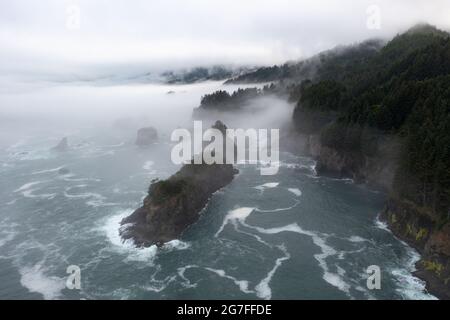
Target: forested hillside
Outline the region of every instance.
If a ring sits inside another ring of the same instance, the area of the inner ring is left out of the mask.
[[[379,41],[368,41],[360,45],[324,53],[303,62],[260,69],[232,80],[232,82],[263,81],[276,81],[280,83],[290,83],[290,100],[296,104],[293,120],[298,136],[306,137],[308,150],[317,158],[319,171],[348,175],[358,180],[375,181],[389,190],[389,199],[382,217],[387,220],[392,231],[422,252],[422,259],[418,266],[418,274],[427,281],[428,288],[439,297],[450,299],[450,35],[429,25],[419,25],[383,44]]]

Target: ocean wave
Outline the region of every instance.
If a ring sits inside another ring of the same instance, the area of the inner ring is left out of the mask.
[[[269,286],[271,279],[272,281],[273,276],[279,267],[282,265],[283,261],[290,259],[290,254],[289,254],[284,246],[279,246],[280,250],[284,251],[284,256],[276,259],[274,267],[271,269],[265,278],[261,280],[259,284],[255,286],[256,295],[260,298],[264,299],[269,300],[272,298],[272,291],[270,286]]]
[[[154,166],[154,162],[150,160],[148,161],[146,161],[143,166],[142,168],[145,170],[152,170],[153,166]]]
[[[243,222],[245,221],[245,219],[256,209],[253,207],[242,207],[235,209],[228,212],[228,213],[225,217],[221,226],[217,232],[216,231],[215,237],[217,237],[223,230],[226,225],[230,222],[235,223],[236,220]]]
[[[289,207],[281,208],[279,208],[267,210],[256,208],[255,207],[255,211],[266,213],[273,212],[285,211],[290,210],[297,206],[300,202],[297,200],[295,200],[295,204]]]
[[[390,233],[392,233],[388,226],[386,222],[382,221],[380,218],[380,214],[378,214],[375,219],[374,224],[375,222],[375,227],[376,227],[382,230],[386,231]]]
[[[59,166],[59,167],[48,169],[41,170],[37,171],[31,173],[31,175],[35,175],[47,173],[57,172],[62,169],[66,167],[64,166]]]
[[[426,282],[413,275],[413,273],[417,270],[415,266],[420,259],[419,253],[411,247],[407,247],[407,256],[406,260],[405,267],[399,268],[395,268],[390,271],[391,273],[396,279],[398,286],[396,290],[404,299],[419,300],[436,300],[437,298],[427,292],[426,287]]]
[[[24,197],[29,198],[49,199],[48,200],[55,198],[57,194],[55,193],[46,193],[36,194],[35,192],[41,189],[37,188],[32,188],[33,186],[44,183],[48,182],[48,180],[43,180],[45,181],[36,181],[27,183],[12,192],[19,193],[21,193]]]
[[[249,282],[246,280],[239,280],[236,278],[229,275],[227,275],[225,271],[221,269],[216,269],[208,267],[205,268],[205,269],[214,273],[223,278],[225,278],[231,280],[239,287],[240,291],[244,292],[245,293],[253,293],[254,291],[248,289],[249,287]]]
[[[130,215],[134,211],[130,209],[131,210],[125,210],[109,218],[101,229],[104,233],[112,245],[113,249],[117,251],[122,254],[126,254],[127,256],[126,260],[131,261],[147,262],[152,264],[155,258],[157,253],[157,249],[156,245],[144,248],[137,248],[131,240],[123,240],[119,233],[121,228],[121,221],[126,217]]]
[[[44,180],[40,181],[37,181],[29,182],[25,184],[13,191],[14,192],[19,192],[30,189],[33,186],[44,183],[48,182],[48,180]]]
[[[121,225],[121,221],[126,217],[133,213],[133,209],[121,210],[118,214],[117,214],[108,218],[105,224],[100,229],[106,236],[112,245],[113,249],[122,254],[126,254],[127,256],[126,261],[135,261],[153,264],[153,263],[159,251],[185,250],[191,247],[189,243],[176,239],[165,243],[160,249],[155,245],[148,247],[136,247],[132,240],[124,240],[120,235],[121,228],[126,228],[128,225]]]
[[[287,190],[297,196],[300,197],[302,194],[301,190],[297,188],[288,188]]]
[[[343,277],[339,273],[335,273],[331,272],[326,261],[329,256],[336,255],[337,251],[326,243],[326,237],[329,236],[325,234],[321,235],[318,233],[312,231],[304,230],[296,223],[293,223],[282,227],[268,228],[264,228],[253,226],[246,224],[245,225],[250,228],[257,230],[261,233],[270,234],[277,234],[283,232],[293,232],[308,236],[312,238],[313,243],[321,249],[321,253],[315,254],[314,257],[318,261],[319,265],[323,271],[323,279],[328,283],[342,291],[351,297],[349,293],[350,286],[344,281]]]
[[[46,271],[41,264],[37,264],[31,267],[23,267],[18,270],[21,276],[20,281],[21,285],[26,288],[31,292],[39,293],[47,300],[52,300],[57,299],[61,297],[61,292],[65,287],[65,283],[64,279],[54,276],[50,276],[46,274]]]

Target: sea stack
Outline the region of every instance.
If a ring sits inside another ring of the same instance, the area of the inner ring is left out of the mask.
[[[149,146],[150,145],[156,142],[158,138],[158,135],[156,129],[152,127],[145,127],[140,129],[139,129],[137,133],[137,138],[135,144],[141,147]]]
[[[51,149],[58,152],[64,152],[68,150],[69,148],[68,141],[67,137],[64,137],[56,146]]]
[[[238,171],[230,164],[194,164],[192,160],[191,163],[186,164],[176,173],[166,180],[153,182],[150,186],[148,195],[144,200],[142,206],[129,216],[122,220],[120,232],[122,239],[131,239],[138,246],[150,246],[155,244],[159,246],[166,242],[179,238],[185,229],[198,220],[200,212],[207,204],[213,193],[230,183]],[[222,131],[226,127],[219,121],[212,127]]]

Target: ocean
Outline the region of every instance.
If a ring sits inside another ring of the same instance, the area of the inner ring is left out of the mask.
[[[160,247],[137,248],[131,243],[122,241],[119,235],[120,221],[140,206],[152,179],[165,179],[180,169],[170,161],[171,148],[170,131],[177,127],[190,127],[192,109],[198,106],[201,96],[219,89],[233,91],[236,86],[224,86],[217,81],[190,85],[167,86],[150,84],[128,85],[63,84],[19,85],[0,92],[0,299],[435,299],[425,291],[425,284],[413,275],[415,263],[420,257],[416,251],[395,237],[378,217],[387,195],[349,180],[318,176],[315,171],[315,160],[282,151],[279,173],[264,177],[256,164],[238,164],[239,173],[229,185],[214,194],[194,225],[190,226],[181,237]],[[292,107],[286,102],[275,99],[263,102],[271,109],[260,116],[229,118],[227,125],[253,125],[274,127],[290,119]],[[147,148],[139,148],[134,144],[137,128],[150,124],[159,131],[159,142]],[[369,289],[367,267],[377,264],[381,271],[381,289]],[[70,289],[66,286],[68,266],[80,267],[80,289]],[[60,153],[50,150],[66,135],[69,141],[70,151]]]

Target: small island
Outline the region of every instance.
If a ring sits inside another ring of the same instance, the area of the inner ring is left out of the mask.
[[[129,216],[122,220],[120,234],[124,240],[131,239],[136,246],[143,247],[154,245],[160,246],[166,242],[179,238],[186,228],[197,221],[202,210],[207,204],[213,193],[230,183],[238,171],[230,164],[194,164],[192,160],[191,163],[186,164],[176,173],[166,180],[154,181],[150,186],[148,195],[144,200],[142,206]],[[223,134],[227,127],[218,120],[213,128],[219,129]]]

